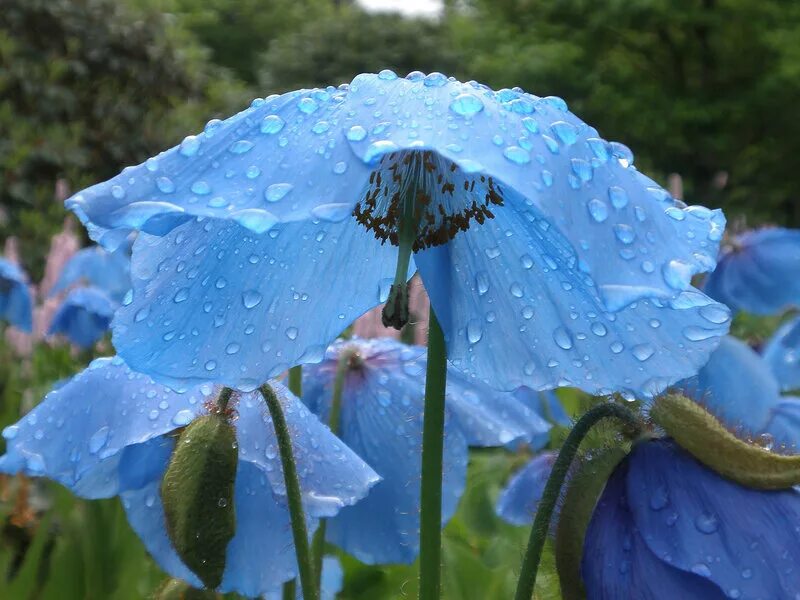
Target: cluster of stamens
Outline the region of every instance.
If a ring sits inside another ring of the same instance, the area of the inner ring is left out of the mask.
[[[446,243],[460,231],[466,231],[473,220],[479,224],[495,217],[490,206],[503,206],[502,192],[491,177],[479,176],[475,178],[458,171],[455,164],[430,151],[394,152],[383,157],[379,166],[370,176],[370,183],[362,200],[355,206],[353,214],[357,221],[375,234],[382,244],[388,241],[393,245],[400,245],[400,222],[408,213],[407,201],[413,203],[414,240],[411,247],[414,252]],[[457,190],[457,184],[463,191]]]

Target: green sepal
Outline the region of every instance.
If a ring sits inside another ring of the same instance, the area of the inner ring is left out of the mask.
[[[234,428],[222,414],[211,414],[195,419],[179,436],[161,486],[161,494],[166,520],[167,532],[174,548],[185,565],[195,573],[207,588],[214,589],[220,585],[224,571],[227,545],[235,533],[235,514],[233,498],[238,455]]]
[[[602,492],[609,477],[621,460],[627,455],[628,449],[620,446],[613,446],[596,450],[583,456],[569,481],[561,509],[555,537],[555,552],[556,564],[563,600],[580,600],[586,597],[581,577],[581,563],[585,533],[599,497]]]
[[[153,596],[153,600],[217,600],[222,597],[215,592],[208,590],[201,590],[194,588],[186,582],[178,579],[169,579],[162,584]]]
[[[679,394],[669,394],[657,398],[650,412],[650,418],[681,446],[702,463],[724,477],[751,488],[762,489],[787,489],[800,483],[800,455],[787,455],[774,453],[758,445],[739,438],[724,426],[717,418],[696,402]]]

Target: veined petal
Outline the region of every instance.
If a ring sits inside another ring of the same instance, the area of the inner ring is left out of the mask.
[[[114,252],[107,252],[101,247],[89,247],[81,250],[71,257],[64,267],[57,281],[50,292],[50,297],[83,279],[90,285],[102,290],[117,302],[121,301],[125,294],[130,288],[130,261],[127,254],[127,249],[123,247]]]
[[[547,421],[554,423],[563,427],[567,427],[571,425],[572,421],[566,412],[555,390],[538,391],[538,392],[526,387],[521,387],[514,391],[514,396],[527,406],[533,407],[535,411]]]
[[[119,467],[120,452],[128,446],[143,443],[189,423],[203,408],[203,403],[213,391],[210,385],[179,393],[154,383],[148,377],[131,371],[120,358],[98,358],[85,370],[72,378],[69,382],[49,393],[44,400],[17,423],[2,431],[7,443],[7,452],[0,460],[0,470],[7,473],[22,472],[32,476],[45,476],[55,480],[82,496],[89,498],[111,497],[122,490]]]
[[[0,319],[5,320],[12,325],[28,332],[32,330],[32,301],[26,274],[15,264],[0,257]]]
[[[557,456],[557,452],[543,452],[535,457],[511,478],[499,496],[496,508],[497,515],[511,524],[520,526],[532,524],[534,518],[546,484]],[[554,517],[553,521],[557,522],[558,518]]]
[[[651,552],[674,568],[699,575],[712,582],[729,597],[754,598],[788,598],[800,588],[800,572],[796,567],[800,554],[800,541],[796,533],[800,522],[800,494],[796,490],[768,491],[749,489],[725,479],[702,465],[669,440],[638,444],[629,457],[626,491],[633,520]]]
[[[626,486],[628,474],[628,460],[622,462],[609,479],[595,509],[586,532],[581,569],[582,577],[589,600],[617,600],[621,598],[634,598],[638,600],[687,599],[721,600],[727,596],[715,585],[701,576],[672,566],[668,554],[655,554],[648,546],[643,538],[648,533],[640,530],[633,516]]]
[[[782,391],[787,391],[800,389],[800,317],[791,320],[780,327],[767,342],[762,351],[763,360],[768,364],[779,383]]]
[[[299,222],[278,226],[259,236],[234,223],[206,220],[184,224],[163,237],[141,236],[134,245],[133,284],[132,300],[119,310],[114,321],[114,344],[120,354],[134,368],[168,384],[209,381],[250,390],[295,364],[319,362],[328,343],[361,314],[386,299],[395,272],[397,249],[389,245],[381,246],[368,231],[349,223]]]
[[[763,433],[772,436],[772,450],[782,452],[787,451],[793,454],[800,453],[800,398],[788,396],[784,396],[773,408],[770,420]]]
[[[82,348],[91,348],[109,330],[116,306],[115,302],[101,289],[93,287],[73,289],[67,296],[57,310],[48,329],[48,335],[60,334],[65,336],[69,341]]]
[[[496,217],[453,238],[447,245],[432,248],[415,255],[416,263],[444,332],[450,361],[457,368],[499,389],[512,390],[524,385],[536,391],[573,385],[593,394],[606,394],[616,391],[646,398],[656,395],[673,382],[695,374],[729,328],[730,311],[695,290],[686,291],[669,303],[654,299],[642,300],[614,313],[606,312],[595,281],[579,269],[579,260],[570,244],[545,220],[534,218],[531,210],[524,215],[511,210],[498,211]]]
[[[736,310],[742,310],[757,314],[775,314],[788,307],[800,305],[800,231],[781,228],[766,228],[745,233],[734,240],[732,248],[720,256],[719,267],[708,276],[704,289],[710,296]]]

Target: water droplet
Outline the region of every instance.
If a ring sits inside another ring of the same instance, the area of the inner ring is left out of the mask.
[[[685,220],[686,216],[686,212],[679,208],[674,206],[668,208],[664,211],[666,215],[673,219],[677,221],[681,221]]]
[[[691,567],[691,571],[696,574],[700,576],[708,578],[711,577],[711,572],[709,568],[706,564],[702,563],[697,563]]]
[[[378,74],[378,78],[385,81],[390,81],[394,80],[398,78],[395,72],[389,69],[383,69]]]
[[[271,135],[277,133],[282,130],[285,124],[284,120],[277,115],[271,115],[265,116],[261,123],[260,129],[262,133]]]
[[[262,294],[255,290],[247,290],[242,293],[242,303],[246,308],[251,309],[257,306],[262,300]]]
[[[509,291],[512,296],[516,298],[522,298],[524,294],[522,286],[518,282],[513,282],[510,287]]]
[[[530,155],[528,151],[518,146],[508,146],[503,152],[504,156],[513,163],[520,165],[526,164],[530,162]]]
[[[261,173],[261,169],[254,165],[250,165],[246,170],[245,174],[248,179],[254,179],[258,177]]]
[[[217,364],[215,360],[210,360],[205,363],[204,368],[208,371],[212,371],[216,368]]]
[[[363,140],[367,136],[367,132],[365,128],[359,125],[353,125],[348,131],[346,135],[348,140],[357,142]]]
[[[662,272],[665,282],[674,289],[679,290],[683,290],[689,287],[691,281],[692,271],[691,265],[678,260],[671,260],[668,264],[664,265]]]
[[[621,353],[624,349],[624,345],[620,342],[619,341],[615,341],[610,345],[610,349],[612,353],[617,354]]]
[[[433,72],[424,77],[424,85],[428,87],[440,87],[445,85],[447,81],[447,77],[443,74],[438,72]]]
[[[335,164],[333,168],[333,172],[338,175],[344,174],[347,169],[347,165],[344,161],[340,161]]]
[[[722,324],[727,322],[730,318],[730,312],[724,306],[717,304],[712,304],[700,308],[699,312],[702,317],[708,321],[715,324]]]
[[[188,299],[189,295],[189,289],[185,287],[178,290],[173,298],[173,302],[177,304],[183,302]]]
[[[288,183],[276,183],[268,186],[265,191],[264,194],[265,199],[270,202],[276,202],[280,200],[288,194],[293,189],[293,185]]]
[[[719,521],[716,515],[711,513],[702,513],[695,519],[694,523],[697,530],[705,534],[711,534],[717,531],[719,527]]]
[[[372,143],[368,146],[362,160],[369,165],[373,165],[377,163],[380,158],[386,154],[398,151],[398,146],[393,142],[389,140],[381,140]]]
[[[742,570],[741,574],[742,578],[747,579],[751,579],[753,574],[753,573],[752,569],[748,568],[746,568]]]
[[[120,186],[116,185],[111,187],[111,192],[112,196],[116,199],[122,199],[125,197],[126,193],[124,189]]]
[[[551,128],[557,137],[566,145],[571,145],[575,143],[577,139],[577,131],[574,125],[564,121],[556,121],[551,126]]]
[[[259,209],[244,209],[231,214],[231,218],[238,223],[257,234],[263,233],[271,229],[278,221],[277,217],[265,210]]]
[[[287,338],[291,340],[295,340],[298,337],[299,331],[296,327],[290,327],[285,330],[285,334]]]
[[[157,178],[156,184],[158,188],[161,192],[166,194],[175,192],[175,186],[173,182],[167,177],[162,177]]]
[[[193,183],[190,189],[191,189],[192,193],[199,195],[208,195],[211,191],[211,187],[206,181],[198,180]]]
[[[650,497],[649,502],[651,509],[657,511],[661,510],[669,504],[669,497],[667,488],[664,486],[660,486],[655,489],[653,493]]]
[[[539,126],[537,121],[532,117],[525,117],[521,120],[523,125],[530,133],[539,133]]]
[[[188,135],[190,136],[185,137],[180,144],[179,151],[180,154],[186,157],[191,157],[197,154],[201,144],[201,141],[199,137],[192,135]]]
[[[620,242],[627,245],[632,243],[635,238],[635,232],[631,226],[626,224],[618,224],[614,226],[614,231],[615,235]]]
[[[241,139],[233,143],[229,146],[228,151],[234,154],[243,154],[249,151],[254,147],[254,143],[248,140]]]
[[[19,425],[9,425],[3,429],[2,433],[2,437],[7,440],[12,440],[16,438],[19,432]]]
[[[110,429],[108,426],[104,426],[95,432],[90,438],[88,443],[90,454],[97,454],[106,444],[108,440]]]
[[[473,318],[468,321],[467,328],[467,335],[469,342],[473,344],[478,342],[481,338],[483,333],[481,321]]]
[[[607,333],[607,329],[605,325],[599,322],[594,322],[591,326],[592,333],[599,337],[604,337]]]
[[[629,200],[627,193],[623,188],[616,186],[611,186],[608,190],[609,199],[613,207],[617,209],[621,209],[628,205]]]
[[[475,278],[476,286],[479,295],[483,295],[488,292],[489,286],[489,279],[487,273],[483,271],[477,273]]]
[[[348,203],[331,203],[317,206],[311,211],[312,216],[320,220],[330,222],[340,222],[352,215],[352,205]]]
[[[184,426],[189,424],[193,419],[195,414],[190,410],[184,409],[179,411],[174,415],[172,419],[172,423],[177,426]]]
[[[483,110],[484,106],[483,102],[477,97],[471,94],[460,94],[450,103],[450,109],[457,114],[466,117],[470,117]]]
[[[232,342],[227,345],[225,350],[227,355],[232,355],[238,353],[240,349],[240,344],[233,342]]]
[[[317,101],[309,97],[305,97],[300,100],[297,105],[299,110],[305,114],[311,114],[317,110],[318,106]]]
[[[632,348],[632,352],[635,358],[641,362],[648,360],[655,353],[655,349],[649,344],[638,344]]]
[[[570,350],[573,346],[573,340],[571,335],[564,327],[560,327],[555,329],[553,334],[553,338],[556,344],[561,348],[565,350]]]
[[[605,221],[608,217],[608,207],[604,202],[595,198],[590,200],[587,204],[588,209],[591,216],[596,222],[601,223]]]

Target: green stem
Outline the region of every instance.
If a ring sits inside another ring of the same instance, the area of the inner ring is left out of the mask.
[[[269,385],[265,384],[260,387],[260,391],[267,405],[274,427],[281,459],[296,555],[302,592],[305,600],[320,600],[315,583],[314,567],[310,556],[308,535],[299,482],[292,447],[291,435],[283,413],[283,408],[276,394]]]
[[[345,350],[340,357],[337,366],[332,394],[331,406],[329,416],[329,427],[334,434],[338,433],[344,384],[349,364],[353,356],[351,352]],[[313,539],[313,553],[315,565],[315,572],[317,580],[317,588],[321,591],[321,586],[322,566],[325,547],[326,527],[327,519],[321,519],[317,530]]]
[[[302,397],[302,365],[297,365],[290,368],[288,375],[288,388],[293,394],[299,398]],[[295,600],[296,596],[296,580],[293,579],[284,583],[282,596],[284,600]]]
[[[441,530],[442,466],[444,438],[446,367],[446,351],[443,333],[432,307],[430,308],[429,333],[423,428],[423,437],[420,504],[421,508],[420,531],[420,600],[438,600],[440,595]]]
[[[233,392],[232,388],[223,387],[217,400],[217,408],[220,413],[225,413],[227,410],[229,402]]]
[[[552,516],[570,467],[582,441],[596,423],[607,418],[615,418],[621,421],[634,432],[641,432],[642,426],[637,416],[623,405],[607,402],[589,409],[575,424],[564,443],[555,462],[544,489],[533,524],[527,548],[524,557],[514,600],[530,600],[533,596],[537,572],[543,549],[548,533]]]
[[[284,583],[282,591],[282,600],[296,600],[296,581],[297,580],[293,579]]]

